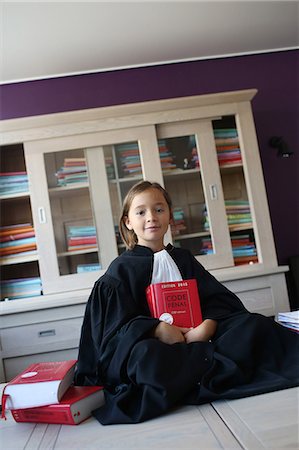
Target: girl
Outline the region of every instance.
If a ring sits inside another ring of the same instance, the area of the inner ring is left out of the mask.
[[[189,251],[169,245],[164,248],[164,236],[172,219],[171,199],[166,191],[157,183],[142,181],[131,188],[125,199],[120,222],[120,232],[128,250],[113,261],[105,273],[95,284],[87,304],[82,329],[75,380],[75,384],[104,385],[106,404],[94,412],[95,417],[103,424],[140,422],[159,415],[179,404],[198,404],[222,398],[237,398],[298,385],[298,339],[297,335],[262,315],[249,313],[238,298],[208,273]],[[146,286],[153,283],[191,279],[197,279],[203,317],[203,323],[193,329],[183,328],[168,324],[150,316],[145,295]]]

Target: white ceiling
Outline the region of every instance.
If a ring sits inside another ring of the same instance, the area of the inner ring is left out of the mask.
[[[146,2],[141,1],[129,2],[124,1],[64,2],[54,1],[25,2],[1,1],[1,28],[0,35],[1,55],[0,79],[2,84],[13,82],[132,67],[137,67],[156,64],[262,52],[282,49],[299,48],[299,1],[293,1],[176,1],[157,2],[153,0]]]

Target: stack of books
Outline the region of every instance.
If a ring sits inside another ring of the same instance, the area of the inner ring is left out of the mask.
[[[252,227],[252,220],[249,203],[247,200],[226,200],[225,205],[227,217],[229,228],[232,232],[235,229],[240,229],[240,228],[244,229]]]
[[[179,207],[175,207],[174,209],[173,207],[173,221],[171,224],[171,231],[173,236],[179,235],[179,234],[187,229],[185,222],[184,216],[184,212],[183,208]]]
[[[249,264],[258,263],[257,250],[255,244],[251,238],[249,234],[236,234],[231,236],[232,249],[233,253],[234,261],[235,265]]]
[[[21,255],[35,254],[37,250],[36,240],[35,233],[33,226],[29,223],[20,224],[4,226],[0,227],[0,256],[12,258]]]
[[[94,410],[105,404],[103,386],[75,386],[72,384],[74,375],[76,360],[70,360],[68,361],[42,362],[33,364],[28,367],[5,386],[2,395],[2,418],[6,418],[6,411],[10,410],[12,415],[16,422],[47,423],[54,424],[77,425],[91,416],[93,410]]]
[[[233,231],[243,229],[247,229],[252,227],[252,218],[250,210],[249,202],[246,200],[225,200],[225,206],[228,224],[230,231]],[[209,218],[206,209],[203,213],[204,221],[203,225],[204,229],[208,231],[210,229]]]
[[[41,279],[38,277],[33,277],[29,278],[24,278],[5,280],[1,280],[1,300],[15,300],[15,299],[38,296],[42,295],[42,288]]]
[[[226,128],[224,129],[214,129],[214,134],[219,164],[220,166],[241,164],[242,162],[238,134],[236,128]]]
[[[254,241],[251,239],[249,234],[236,234],[231,236],[232,251],[235,265],[253,264],[258,262],[257,251]],[[201,239],[202,247],[200,253],[204,255],[213,254],[213,248],[212,244],[211,237],[205,237]]]
[[[141,175],[142,174],[141,161],[140,159],[138,143],[134,142],[130,142],[132,143],[127,143],[115,145],[116,155],[117,153],[117,158],[120,163],[120,176],[125,178],[126,177]]]
[[[0,196],[12,195],[16,194],[25,193],[29,191],[28,178],[28,174],[24,171],[20,171],[18,172],[4,172],[0,173]]]
[[[65,186],[72,185],[78,183],[84,183],[88,182],[88,176],[87,171],[86,160],[83,156],[78,158],[65,158],[63,166],[58,170],[56,174],[58,186]]]
[[[280,324],[290,329],[299,333],[299,310],[295,311],[278,313],[277,320]]]
[[[170,170],[176,169],[177,167],[175,162],[174,161],[174,157],[172,153],[166,145],[166,141],[162,139],[158,141],[159,153],[162,171],[164,172]]]
[[[68,251],[84,250],[89,249],[96,249],[97,247],[96,229],[95,226],[79,226],[76,225],[72,226],[68,226],[67,231],[67,247]]]
[[[138,143],[133,142],[131,143],[121,144],[115,145],[115,149],[117,153],[117,157],[120,164],[120,176],[125,177],[142,175],[142,170],[140,157]],[[162,139],[158,141],[159,153],[161,164],[162,172],[172,170],[178,168],[174,160],[174,156],[167,146],[165,140]],[[108,166],[106,164],[106,171]]]

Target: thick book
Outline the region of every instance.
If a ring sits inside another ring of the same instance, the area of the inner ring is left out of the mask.
[[[149,285],[146,290],[146,295],[148,304],[152,317],[155,317],[170,324],[183,327],[197,327],[202,321],[202,317],[199,294],[198,292],[197,281],[193,279],[192,279],[173,282],[163,282]]]
[[[58,403],[73,381],[76,360],[69,360],[58,362],[43,362],[32,364],[8,383],[5,387],[2,393],[2,417],[5,417],[5,409],[17,409],[28,408]]]
[[[103,387],[99,386],[70,386],[58,404],[54,404],[32,408],[20,409],[15,409],[11,410],[12,416],[16,422],[23,422],[44,423],[53,424],[76,425],[82,422],[91,416],[92,411],[103,405],[105,401]]]

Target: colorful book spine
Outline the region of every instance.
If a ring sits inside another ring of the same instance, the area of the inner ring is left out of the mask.
[[[222,129],[214,129],[214,135],[217,153],[218,161],[220,166],[233,165],[237,165],[242,163],[241,153],[240,148],[238,134],[236,128],[224,128]]]
[[[240,229],[252,228],[252,219],[249,202],[246,200],[225,200],[225,206],[228,224],[230,230],[232,231]],[[203,226],[205,230],[209,230],[210,228],[209,218],[207,212],[208,211],[204,211],[204,217]]]
[[[63,166],[59,168],[56,174],[57,182],[58,186],[66,186],[80,183],[84,183],[88,182],[88,176],[87,171],[86,160],[83,156],[82,158],[65,158]]]
[[[257,249],[254,240],[250,236],[250,234],[237,234],[231,235],[232,252],[234,260],[235,265],[249,264],[253,264],[258,262]],[[213,254],[212,242],[210,237],[202,238],[202,245],[201,249],[200,254],[206,255]]]
[[[183,208],[179,207],[174,207],[173,210],[173,220],[171,224],[171,231],[173,236],[179,235],[180,234],[187,229],[185,222],[184,212]]]
[[[42,293],[42,288],[41,279],[38,277],[33,277],[29,278],[25,278],[5,280],[1,280],[1,300],[13,300],[28,297],[40,296]]]
[[[0,172],[0,196],[12,195],[16,194],[25,193],[29,191],[28,175],[25,171],[19,172]]]
[[[19,224],[1,227],[0,228],[0,257],[16,257],[26,252],[28,255],[28,252],[35,253],[37,250],[36,240],[34,228],[31,224]]]
[[[142,175],[142,170],[138,144],[137,142],[131,142],[127,143],[115,145],[115,149],[119,163],[119,168],[120,176],[125,178],[134,175]]]
[[[97,249],[97,243],[96,230],[95,226],[69,226],[67,230],[67,250],[72,251],[86,249]]]
[[[89,272],[98,271],[101,269],[101,265],[97,263],[93,263],[89,264],[83,264],[77,265],[77,273],[84,273]]]

